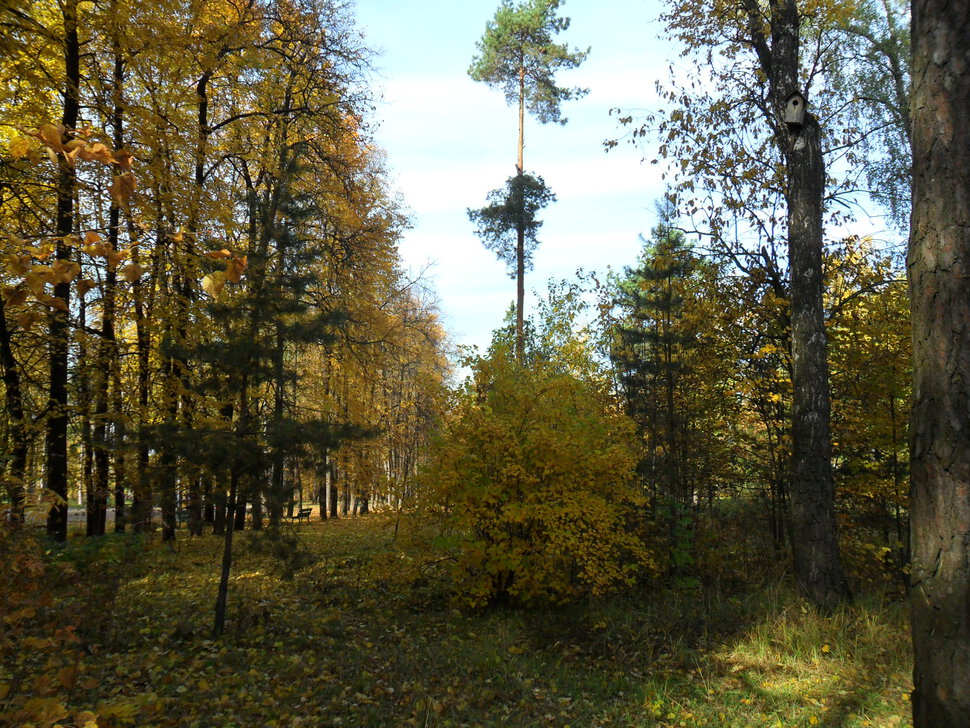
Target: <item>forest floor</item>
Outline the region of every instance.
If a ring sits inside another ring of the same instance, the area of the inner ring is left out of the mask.
[[[667,590],[537,612],[502,608],[471,612],[452,607],[439,576],[414,577],[403,555],[394,553],[393,522],[379,516],[297,525],[289,533],[306,547],[300,560],[279,560],[258,533],[239,532],[229,596],[229,622],[225,635],[213,639],[211,629],[221,555],[221,538],[185,536],[184,528],[173,548],[156,544],[134,550],[120,537],[107,537],[106,545],[88,547],[78,569],[120,575],[78,629],[85,646],[78,675],[70,674],[68,706],[100,715],[97,726],[169,726],[211,728],[326,726],[500,726],[773,727],[818,726],[847,728],[909,726],[910,655],[905,606],[898,600],[860,594],[854,604],[824,618],[805,606],[782,581],[737,593]]]

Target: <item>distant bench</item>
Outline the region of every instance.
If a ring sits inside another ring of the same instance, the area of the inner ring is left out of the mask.
[[[305,519],[309,523],[312,512],[312,508],[303,508],[293,512],[293,516],[290,516],[291,520],[296,520],[298,523]]]

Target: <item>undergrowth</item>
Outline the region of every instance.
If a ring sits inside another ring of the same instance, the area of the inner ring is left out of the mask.
[[[287,537],[303,554],[297,562],[281,566],[262,536],[240,532],[229,598],[229,628],[220,640],[210,637],[221,542],[211,536],[181,539],[174,547],[138,544],[137,558],[121,538],[100,551],[80,539],[47,560],[47,569],[60,569],[52,588],[74,595],[71,614],[54,614],[56,601],[44,601],[34,623],[16,622],[24,637],[40,638],[59,619],[74,617],[89,623],[72,625],[80,643],[50,680],[22,680],[15,696],[10,685],[11,664],[0,665],[0,725],[25,725],[12,716],[29,701],[44,699],[51,711],[32,723],[38,728],[55,725],[227,728],[321,726],[610,726],[879,727],[909,725],[910,657],[904,604],[874,587],[832,615],[819,615],[800,599],[784,579],[772,577],[743,588],[716,585],[691,589],[650,588],[619,598],[586,601],[555,610],[457,610],[451,604],[448,566],[401,552],[393,538],[393,522],[375,517],[296,526]],[[102,567],[117,575],[123,562],[133,567],[106,592],[92,590]],[[51,638],[47,650],[69,649]]]

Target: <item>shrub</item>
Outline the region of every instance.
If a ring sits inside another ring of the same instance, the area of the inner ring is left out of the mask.
[[[561,603],[586,595],[600,595],[633,582],[645,568],[652,568],[652,559],[631,526],[641,505],[632,485],[635,465],[632,424],[594,384],[538,366],[531,369],[520,367],[501,352],[477,361],[451,421],[436,446],[423,477],[431,507],[444,515],[456,556],[456,580],[461,601],[477,606],[504,599],[520,604]]]

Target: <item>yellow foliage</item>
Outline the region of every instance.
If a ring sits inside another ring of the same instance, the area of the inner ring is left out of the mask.
[[[429,510],[445,511],[447,526],[457,533],[455,576],[461,590],[459,600],[476,607],[501,598],[524,604],[565,602],[587,595],[601,595],[633,582],[643,571],[653,569],[653,559],[633,528],[639,501],[632,484],[636,460],[632,422],[609,407],[595,387],[565,374],[521,368],[501,353],[475,364],[475,372],[458,407],[455,419],[437,445],[424,477]]]

